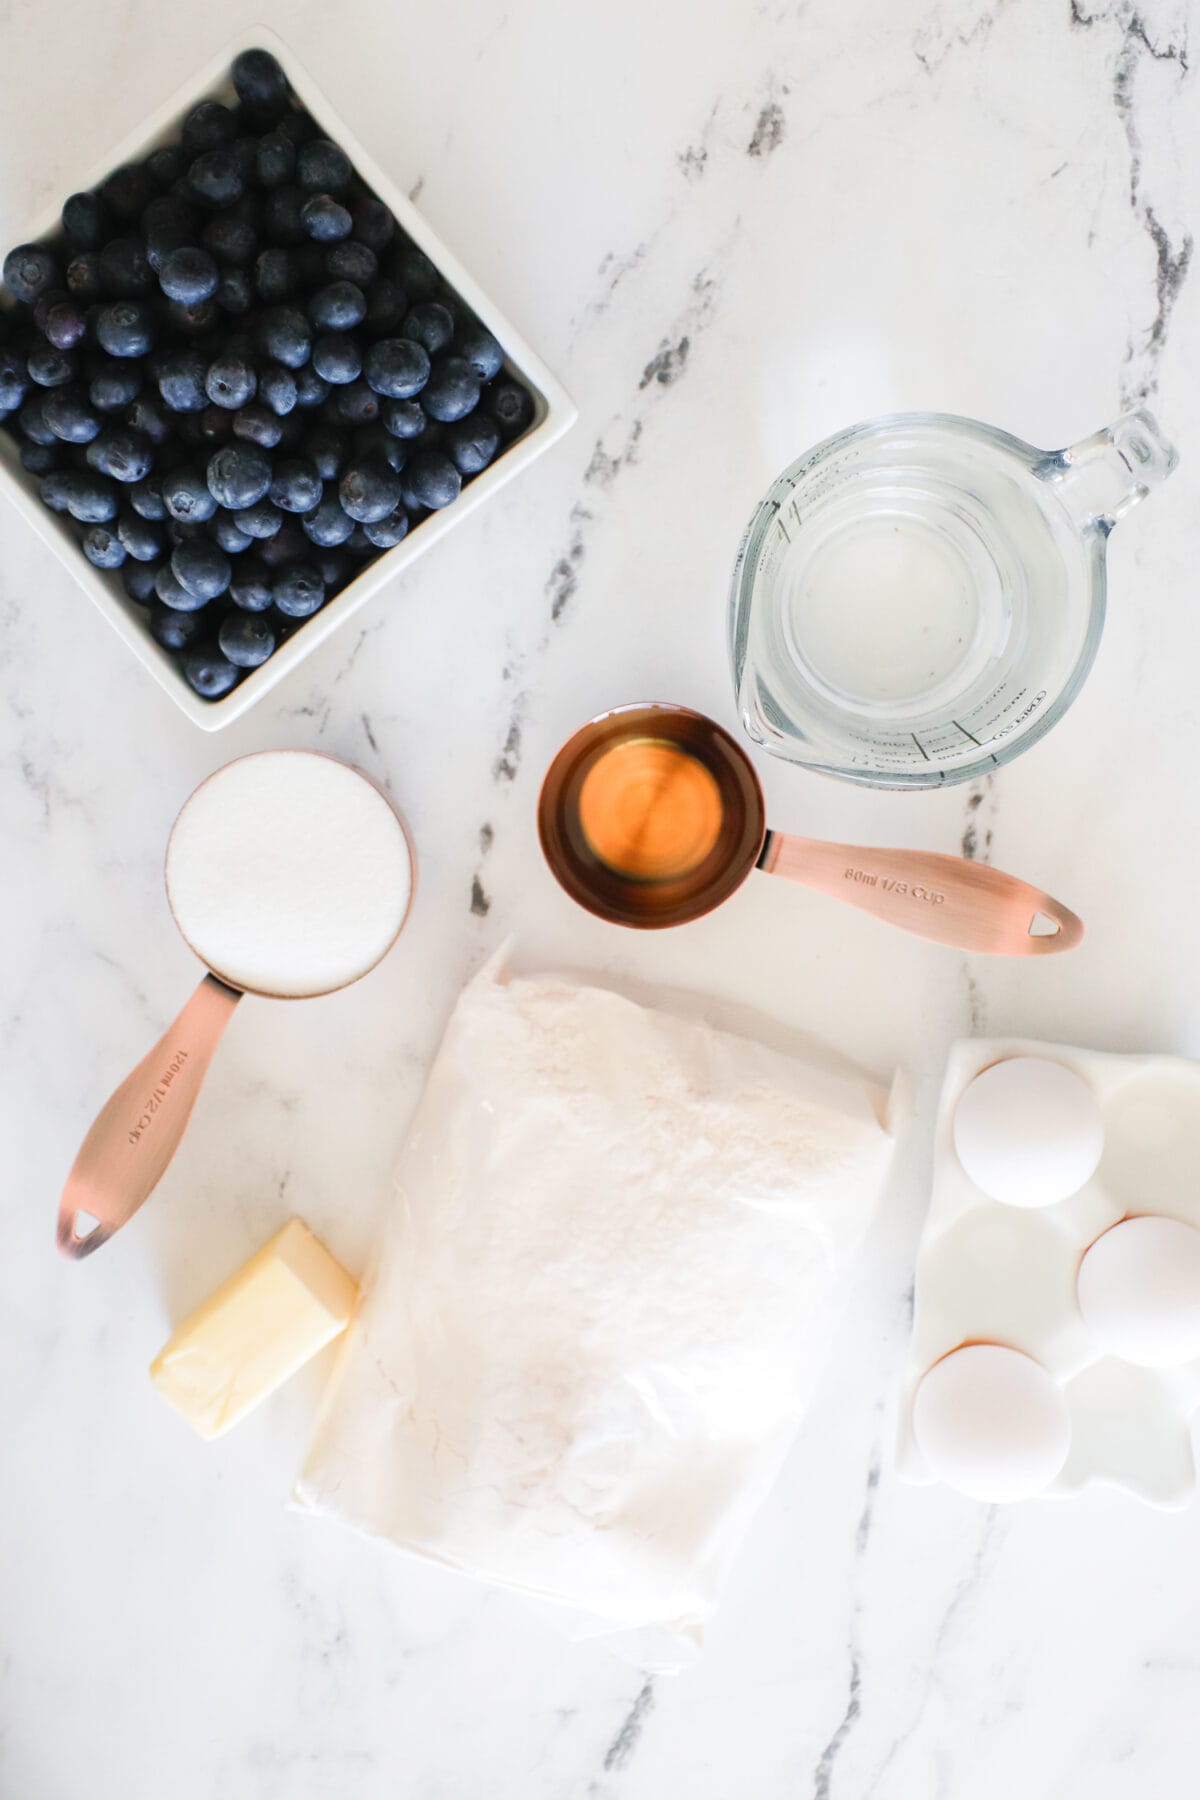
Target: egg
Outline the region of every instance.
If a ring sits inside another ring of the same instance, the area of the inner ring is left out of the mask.
[[[1106,1231],[1085,1253],[1078,1272],[1077,1292],[1080,1309],[1089,1330],[1107,1353],[1143,1367],[1162,1368],[1200,1359],[1200,1230],[1176,1220],[1158,1216],[1140,1216],[1124,1220]]]
[[[986,1502],[1009,1502],[1033,1496],[1046,1488],[1064,1468],[1072,1431],[1066,1402],[1056,1382],[1042,1365],[1017,1350],[993,1344],[972,1344],[953,1351],[928,1370],[917,1389],[913,1407],[913,1429],[918,1448],[933,1475],[966,1496]]]
[[[1035,1208],[1054,1204],[1077,1192],[1095,1174],[1103,1149],[1103,1123],[1098,1100],[1085,1082],[1063,1064],[1044,1058],[1012,1057],[987,1067],[971,1082],[956,1105],[953,1127],[954,1146],[962,1167],[975,1186],[992,1199],[1018,1207]]]

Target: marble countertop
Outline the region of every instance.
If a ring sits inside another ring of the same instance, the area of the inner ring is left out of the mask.
[[[25,1800],[797,1800],[1168,1799],[1194,1791],[1200,1525],[1106,1491],[1003,1510],[898,1483],[892,1451],[934,1095],[947,1043],[972,1031],[1200,1055],[1195,718],[1199,287],[1189,265],[1200,206],[1200,109],[1188,53],[1200,6],[1177,0],[665,0],[654,7],[487,0],[429,8],[277,0],[269,19],[572,393],[582,418],[563,443],[465,523],[238,725],[207,738],[177,714],[11,507],[0,507],[3,1130],[8,1247],[0,1269],[0,1792]],[[405,1121],[460,984],[510,934],[527,966],[567,963],[741,1001],[824,1038],[875,1072],[903,1064],[918,1085],[918,1114],[800,1442],[749,1536],[696,1669],[650,1682],[600,1649],[566,1646],[516,1603],[284,1510],[327,1363],[311,1368],[220,1445],[195,1442],[152,1393],[145,1368],[173,1323],[294,1211],[354,1270],[363,1265]],[[850,789],[772,762],[762,768],[773,821],[816,835],[966,851],[1027,874],[1087,916],[1082,950],[1032,965],[962,958],[765,878],[697,926],[642,939],[574,910],[539,865],[531,812],[540,774],[560,738],[591,712],[628,698],[673,697],[734,719],[723,645],[726,579],[744,518],[774,473],[809,443],[863,415],[915,407],[965,412],[1047,446],[1077,439],[1147,397],[1184,453],[1178,473],[1112,538],[1110,623],[1088,688],[1048,741],[981,787],[906,797]],[[52,1247],[58,1189],[95,1107],[183,1002],[196,968],[167,916],[159,869],[170,819],[195,782],[237,752],[288,744],[347,756],[385,783],[410,820],[423,863],[420,896],[403,943],[367,984],[293,1010],[248,1000],[230,1031],[177,1162],[136,1225],[90,1264],[69,1267]],[[6,10],[0,235],[4,241],[255,14],[232,0],[164,12],[145,0],[62,11],[14,0]]]

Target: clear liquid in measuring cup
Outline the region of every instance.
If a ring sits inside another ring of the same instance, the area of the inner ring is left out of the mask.
[[[1090,600],[1090,551],[1070,515],[1035,469],[1035,451],[1024,462],[1005,439],[967,422],[918,416],[855,429],[801,460],[776,483],[750,532],[734,581],[733,658],[744,725],[752,738],[780,754],[867,781],[926,784],[996,756],[1010,734],[1023,730],[1072,677]]]

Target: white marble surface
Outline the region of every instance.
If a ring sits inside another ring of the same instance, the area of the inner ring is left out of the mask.
[[[1187,53],[1200,5],[1104,0],[662,0],[655,7],[454,0],[442,7],[280,0],[270,19],[575,395],[582,421],[567,442],[458,531],[248,719],[216,740],[193,731],[132,662],[57,562],[0,508],[6,1252],[0,1265],[0,1791],[19,1800],[668,1800],[1172,1798],[1195,1791],[1198,1523],[1107,1492],[1001,1512],[897,1483],[891,1452],[934,1085],[947,1041],[970,1029],[1200,1053],[1195,797],[1197,284],[1187,269],[1200,205],[1200,107]],[[294,1210],[353,1268],[362,1264],[405,1118],[457,987],[507,933],[530,964],[561,960],[747,1000],[883,1071],[900,1061],[920,1083],[921,1109],[807,1427],[741,1558],[697,1670],[648,1684],[600,1650],[565,1647],[517,1605],[283,1511],[323,1371],[312,1369],[221,1445],[194,1442],[153,1395],[144,1368],[172,1322]],[[1150,394],[1184,453],[1179,473],[1113,538],[1111,623],[1087,691],[1050,740],[979,791],[908,797],[852,791],[773,763],[763,770],[774,819],[815,834],[978,850],[1079,906],[1090,933],[1077,955],[1024,966],[963,960],[763,877],[701,925],[640,940],[575,912],[538,865],[531,814],[540,771],[566,730],[603,704],[657,694],[732,716],[723,642],[726,575],[746,513],[777,468],[833,427],[893,407],[961,410],[1046,445],[1073,440]],[[424,878],[410,931],[383,969],[355,991],[292,1009],[247,1001],[230,1033],[180,1156],[136,1226],[88,1265],[58,1260],[51,1231],[60,1182],[96,1105],[185,997],[195,966],[171,927],[158,874],[169,820],[197,779],[238,751],[286,743],[331,749],[385,779],[416,831]],[[0,235],[5,240],[257,10],[229,0],[167,11],[144,0],[63,9],[15,0],[5,9]]]

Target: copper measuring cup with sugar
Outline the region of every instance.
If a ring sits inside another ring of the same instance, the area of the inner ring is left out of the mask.
[[[168,904],[183,938],[209,971],[162,1037],[106,1101],[84,1139],[62,1192],[57,1225],[58,1248],[76,1261],[94,1252],[125,1224],[154,1190],[178,1147],[217,1047],[243,993],[276,999],[308,998],[338,992],[371,971],[391,949],[408,919],[416,880],[416,856],[406,825],[386,795],[361,771],[320,753],[288,750],[253,753],[223,766],[198,787],[181,808],[168,841],[165,870]],[[312,886],[323,867],[336,869],[344,887],[352,885],[368,836],[372,839],[369,863],[379,875],[379,890],[368,930],[327,920],[323,935],[311,905]],[[273,908],[274,946],[253,980],[249,961],[228,944],[231,912],[203,915],[196,897],[197,878],[218,893],[242,883],[241,911]],[[255,833],[221,829],[222,795],[236,779],[246,795],[248,783],[259,783]],[[198,824],[202,837],[207,826],[212,867],[198,866],[192,842],[190,872],[177,846]],[[280,805],[281,793],[292,793],[300,763],[309,798],[306,806]],[[360,960],[350,966],[355,933],[362,936]],[[295,883],[295,904],[285,917],[290,883]],[[303,973],[299,949],[309,958]]]
[[[964,950],[1011,956],[1047,955],[1072,949],[1083,938],[1082,920],[1048,894],[1005,872],[952,855],[917,851],[861,848],[812,840],[768,829],[763,791],[748,757],[720,725],[679,704],[622,705],[590,720],[561,747],[544,778],[538,805],[539,838],[550,869],[566,892],[588,911],[613,923],[644,929],[687,924],[721,905],[756,869],[786,877],[916,935]]]

